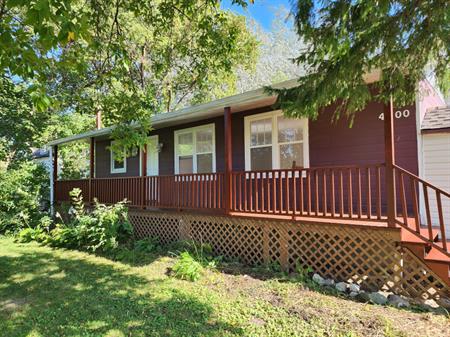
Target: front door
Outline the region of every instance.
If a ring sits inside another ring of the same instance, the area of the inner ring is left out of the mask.
[[[155,136],[150,136],[148,141],[147,148],[147,176],[157,176],[159,173],[159,161],[158,140],[158,135],[153,135]]]

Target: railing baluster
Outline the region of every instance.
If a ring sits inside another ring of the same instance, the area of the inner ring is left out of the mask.
[[[258,212],[259,212],[259,193],[258,189],[259,187],[258,180],[258,173],[255,173],[255,211]]]
[[[315,215],[318,216],[319,214],[319,184],[318,173],[318,169],[315,169],[314,172],[314,176],[315,194]]]
[[[404,181],[404,176],[402,172],[399,172],[399,178],[400,190],[400,194],[402,206],[402,210],[403,224],[407,226],[408,226],[408,218],[407,205],[405,192]]]
[[[340,206],[340,217],[342,218],[344,215],[344,200],[343,183],[343,172],[341,168],[339,171],[339,182]]]
[[[291,207],[290,198],[290,183],[291,179],[288,174],[293,172],[291,171],[286,170],[285,172],[286,190],[286,213],[289,214],[290,212],[290,205]]]
[[[296,183],[297,179],[296,172],[294,169],[292,172],[292,177],[293,201],[293,215],[296,215],[297,213],[297,185]]]
[[[323,212],[323,216],[327,216],[327,180],[326,169],[323,169],[322,172],[323,177],[322,188],[322,196]]]
[[[349,217],[352,218],[353,216],[353,199],[352,180],[352,171],[350,167],[348,170],[348,203]]]
[[[361,174],[361,170],[358,166],[357,170],[357,174],[358,180],[357,179],[358,187],[358,218],[361,219],[362,217],[362,193]]]
[[[413,205],[414,217],[416,232],[419,233],[420,233],[420,223],[419,212],[418,201],[417,192],[416,183],[414,179],[410,179],[411,189],[412,196],[413,200]]]
[[[302,168],[299,172],[300,186],[300,214],[303,215],[304,213],[304,185],[303,176],[303,172],[305,172]]]
[[[367,218],[370,219],[371,219],[372,206],[372,202],[371,200],[372,196],[371,186],[371,172],[370,167],[367,167],[366,171],[367,177],[366,176],[367,184],[367,207]]]
[[[438,213],[439,222],[441,239],[442,239],[442,245],[444,250],[447,251],[446,231],[445,228],[443,213],[441,197],[441,194],[439,190],[436,190],[436,198]]]
[[[312,204],[311,200],[312,196],[311,191],[311,172],[312,171],[308,170],[307,177],[307,214],[310,215],[311,215],[312,205],[310,204]]]
[[[422,184],[424,200],[425,205],[425,209],[428,233],[429,237],[429,240],[433,240],[432,223],[430,208],[429,202],[428,191],[427,186],[424,184]]]
[[[331,169],[331,206],[330,204],[331,210],[331,216],[334,217],[335,217],[335,203],[336,205],[335,198],[335,174],[334,169]]]
[[[381,168],[379,165],[376,169],[376,174],[377,192],[377,219],[381,220],[382,215],[381,206],[382,197],[381,186]]]

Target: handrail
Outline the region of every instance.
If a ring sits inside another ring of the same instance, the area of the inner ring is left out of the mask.
[[[448,227],[450,223],[445,224],[444,217],[444,209],[446,205],[450,209],[450,194],[418,177],[412,173],[394,164],[394,171],[398,185],[397,191],[400,204],[396,211],[396,223],[414,233],[422,239],[426,240],[434,247],[450,256],[450,250],[447,241]],[[431,198],[433,191],[435,199]],[[442,197],[447,198],[443,203]]]

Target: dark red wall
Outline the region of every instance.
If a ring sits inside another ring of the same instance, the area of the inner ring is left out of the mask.
[[[383,112],[383,105],[376,103],[370,103],[366,109],[356,114],[353,125],[350,129],[348,118],[343,118],[332,124],[333,107],[325,110],[316,121],[310,121],[309,128],[310,166],[349,165],[384,163],[384,121],[379,119],[379,115]],[[396,160],[398,165],[416,174],[418,170],[416,121],[414,105],[396,110],[403,111],[407,108],[410,112],[409,118],[394,118]]]
[[[356,114],[353,125],[349,128],[349,121],[345,117],[333,123],[332,118],[333,108],[326,109],[317,120],[309,122],[309,140],[310,166],[325,166],[371,164],[384,162],[384,123],[378,118],[383,109],[382,104],[370,103],[366,109]],[[223,116],[192,123],[152,131],[151,135],[159,135],[159,142],[163,144],[162,150],[159,154],[159,170],[161,175],[167,175],[174,174],[174,131],[201,125],[215,123],[216,149],[216,172],[224,172],[224,123]],[[408,118],[395,119],[395,142],[397,163],[402,167],[416,174],[418,170],[415,107],[408,107],[410,114]],[[266,107],[233,114],[232,119],[233,170],[245,170],[244,130],[244,120],[245,116],[274,110],[269,106]],[[96,166],[97,170],[97,177],[122,176],[139,176],[139,156],[128,158],[126,174],[110,174],[110,162],[109,151],[105,148],[109,145],[109,141],[98,141],[97,146]]]
[[[110,152],[108,148],[110,145],[110,140],[104,140],[100,141],[96,141],[96,145],[95,149],[96,153],[95,160],[95,172],[97,178],[112,177],[120,177],[139,176],[140,170],[140,164],[139,155],[127,158],[127,169],[126,173],[121,173],[111,174],[110,167]]]

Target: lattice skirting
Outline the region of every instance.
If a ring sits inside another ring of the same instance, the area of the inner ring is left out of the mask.
[[[399,231],[386,228],[360,227],[340,225],[291,223],[286,221],[253,219],[238,217],[200,215],[188,213],[153,211],[130,211],[130,220],[134,227],[136,238],[157,237],[163,243],[167,243],[189,239],[210,244],[216,254],[231,258],[236,258],[247,264],[252,265],[278,263],[286,270],[294,270],[298,265],[311,267],[314,271],[325,277],[329,277],[339,281],[356,283],[368,290],[384,289],[415,298],[421,297],[425,299],[429,298],[450,297],[450,289],[433,272],[408,250],[398,246],[400,235]]]

